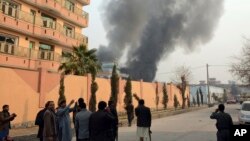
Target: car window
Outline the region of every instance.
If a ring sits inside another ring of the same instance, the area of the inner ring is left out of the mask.
[[[250,104],[243,104],[242,109],[244,111],[250,111]]]

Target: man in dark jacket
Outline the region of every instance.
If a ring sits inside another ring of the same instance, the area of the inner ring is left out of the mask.
[[[89,124],[90,141],[113,141],[113,137],[112,132],[110,129],[110,127],[115,120],[115,119],[111,113],[110,113],[109,109],[105,110],[106,106],[107,108],[107,103],[103,101],[100,101],[98,105],[98,111],[93,113],[90,117]]]
[[[218,131],[217,132],[217,141],[229,141],[230,135],[230,129],[233,124],[233,122],[231,116],[227,113],[224,112],[225,106],[222,104],[221,104],[217,107],[219,108],[215,110],[210,117],[212,119],[216,119],[217,121],[216,126]]]
[[[39,126],[37,137],[38,139],[39,137],[40,141],[43,141],[43,133],[44,125],[44,121],[43,117],[44,119],[44,114],[47,109],[50,102],[49,100],[45,105],[45,108],[39,111],[37,114],[35,122],[36,123],[34,124]]]
[[[109,101],[108,104],[108,108],[113,116],[114,116],[115,119],[111,126],[111,129],[113,133],[114,138],[114,141],[116,140],[117,141],[118,141],[118,125],[119,121],[117,111],[116,109],[113,101]]]
[[[145,106],[144,105],[144,100],[140,99],[142,100],[139,100],[139,104],[137,108],[135,109],[135,113],[137,117],[137,137],[139,140],[140,141],[146,141],[148,138],[150,141],[150,135],[151,119],[151,113],[149,108]]]
[[[0,140],[8,138],[9,133],[9,129],[11,128],[10,122],[16,118],[14,117],[18,116],[14,113],[10,115],[9,110],[9,105],[5,105],[1,108],[3,108],[3,110],[4,111],[0,112]]]

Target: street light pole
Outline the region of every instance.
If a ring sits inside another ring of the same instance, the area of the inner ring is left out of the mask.
[[[206,65],[207,71],[207,83],[208,97],[208,102],[209,106],[211,103],[210,98],[210,94],[209,81],[209,68],[208,70],[209,65],[208,64]]]

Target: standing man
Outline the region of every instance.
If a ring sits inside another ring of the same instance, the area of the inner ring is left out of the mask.
[[[216,119],[217,121],[216,126],[218,131],[217,132],[217,141],[229,141],[230,135],[230,129],[233,124],[233,122],[231,116],[227,113],[224,112],[225,108],[224,104],[219,104],[218,109],[215,110],[210,117],[212,119]]]
[[[66,100],[61,100],[63,101],[59,102],[59,106],[60,106],[57,111],[58,125],[58,140],[61,141],[71,141],[72,139],[71,122],[69,113],[72,112],[73,112],[74,109],[69,107],[73,106],[71,105],[74,104],[74,100],[71,100],[71,101],[67,107],[66,102]]]
[[[10,121],[14,120],[17,115],[14,113],[10,115],[9,110],[9,106],[7,105],[3,105],[2,109],[4,110],[1,112],[0,113],[0,140],[7,139],[9,134],[9,130],[11,125],[10,126]]]
[[[57,128],[57,124],[55,110],[55,105],[53,101],[49,101],[48,103],[48,107],[44,114],[43,123],[44,121],[43,136],[43,141],[57,141],[57,137],[58,133]]]
[[[75,104],[73,112],[73,122],[76,136],[76,140],[78,140],[78,131],[76,129],[75,124],[76,126],[75,122],[76,114],[81,111],[81,109],[79,105],[84,103],[84,99],[83,98],[79,98],[78,100],[78,104],[76,101]]]
[[[5,137],[6,139],[9,135],[9,130],[11,129],[11,125],[10,123],[16,116],[16,114],[14,113],[11,115],[10,116],[9,109],[9,105],[3,105],[2,110],[2,121],[3,119],[2,123],[0,123],[2,127],[4,132],[5,132],[6,136]]]
[[[144,105],[144,101],[142,98],[140,101],[139,99],[139,104],[137,108],[135,109],[135,113],[137,117],[137,141],[146,141],[151,140],[150,137],[151,118],[151,113],[149,108],[145,106]]]
[[[35,122],[36,123],[34,124],[39,126],[37,137],[38,139],[39,137],[40,141],[43,141],[43,131],[44,125],[44,121],[43,117],[44,119],[44,114],[46,111],[49,105],[49,103],[52,101],[48,101],[45,105],[45,108],[39,111],[37,114]]]
[[[90,111],[86,110],[86,104],[84,103],[79,103],[79,106],[81,110],[76,114],[75,123],[76,132],[78,133],[77,136],[77,141],[89,141],[89,119],[92,113]]]
[[[134,120],[134,107],[131,101],[129,101],[129,103],[125,108],[127,112],[128,125],[130,128],[133,118]]]
[[[90,141],[113,141],[113,138],[112,131],[110,131],[110,127],[115,120],[115,119],[111,113],[109,112],[111,111],[106,111],[105,108],[107,107],[107,103],[103,101],[100,101],[98,104],[98,111],[93,113],[90,117],[89,123]]]
[[[113,101],[109,101],[108,104],[108,111],[110,111],[110,112],[113,116],[115,119],[112,124],[111,127],[111,129],[113,133],[112,133],[114,137],[113,136],[114,140],[114,141],[118,141],[118,125],[119,121],[117,111],[116,109]]]

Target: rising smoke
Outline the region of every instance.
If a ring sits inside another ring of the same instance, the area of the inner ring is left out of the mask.
[[[133,79],[142,79],[145,81],[152,81],[155,77],[159,61],[174,51],[176,46],[181,46],[190,51],[194,50],[197,45],[206,43],[212,38],[214,30],[218,22],[223,10],[223,0],[105,0],[106,6],[103,14],[105,27],[107,31],[107,37],[109,41],[108,47],[102,46],[99,48],[98,55],[101,61],[107,62],[111,62],[115,59],[119,59],[124,54],[125,48],[128,52],[127,61],[123,70],[130,74]]]

